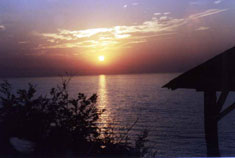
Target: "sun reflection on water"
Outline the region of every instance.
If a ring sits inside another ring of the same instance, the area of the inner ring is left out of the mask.
[[[98,107],[101,111],[101,109],[106,109],[106,111],[102,114],[100,118],[101,126],[103,127],[107,127],[108,123],[110,123],[110,113],[108,107],[108,103],[109,105],[108,99],[106,83],[106,76],[104,75],[100,75],[99,78],[99,82],[98,99]]]

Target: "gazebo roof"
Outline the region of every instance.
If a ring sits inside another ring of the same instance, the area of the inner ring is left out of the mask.
[[[167,88],[174,90],[179,88],[194,89],[198,90],[199,91],[211,91],[209,90],[218,91],[235,91],[235,47],[233,47],[207,61],[192,69],[184,73],[172,80],[162,87]]]

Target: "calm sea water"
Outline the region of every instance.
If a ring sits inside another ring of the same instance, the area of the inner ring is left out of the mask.
[[[99,108],[103,108],[107,109],[101,120],[105,123],[111,122],[118,126],[131,126],[134,121],[139,117],[139,120],[132,130],[131,135],[134,136],[144,129],[149,129],[149,138],[151,145],[157,152],[157,156],[205,156],[206,150],[203,125],[203,93],[192,90],[179,90],[173,91],[161,88],[166,83],[178,75],[179,74],[143,74],[139,75],[111,75],[85,76],[73,77],[70,83],[69,90],[73,96],[80,92],[90,95],[94,93],[97,93],[99,97],[98,104]],[[219,137],[221,152],[223,156],[235,156],[235,121],[234,112],[232,112],[219,123]],[[28,81],[38,86],[39,93],[48,93],[50,88],[60,83],[61,83],[61,78],[52,77],[48,78],[25,78],[9,79],[9,82],[13,84],[15,88],[26,88]],[[232,103],[233,99],[235,100],[234,94],[231,94],[226,104]]]

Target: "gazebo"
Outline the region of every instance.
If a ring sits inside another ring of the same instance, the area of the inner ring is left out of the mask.
[[[220,156],[218,140],[218,121],[221,119],[235,108],[235,103],[223,110],[222,109],[223,106],[230,91],[235,91],[235,47],[232,48],[222,53],[192,69],[182,74],[162,87],[167,88],[174,90],[181,88],[190,89],[194,89],[198,91],[204,91],[204,118],[205,138],[207,146],[207,156]],[[217,100],[216,92],[221,92]]]

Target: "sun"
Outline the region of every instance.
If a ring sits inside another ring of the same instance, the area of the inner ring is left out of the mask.
[[[101,63],[102,62],[106,59],[105,58],[102,54],[102,56],[99,56],[98,59]]]

